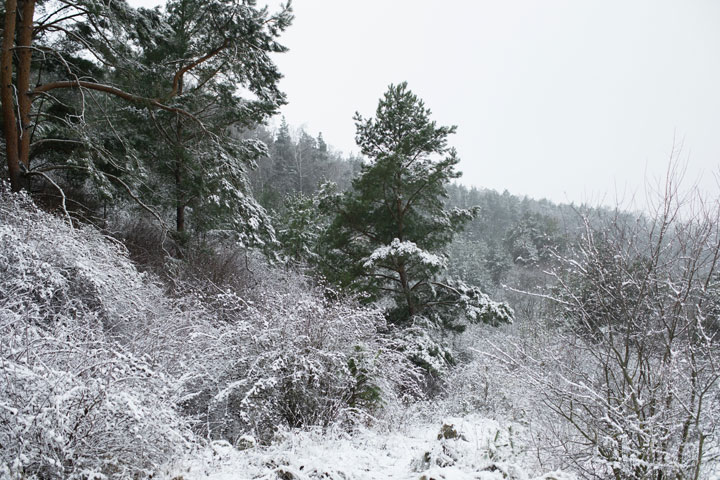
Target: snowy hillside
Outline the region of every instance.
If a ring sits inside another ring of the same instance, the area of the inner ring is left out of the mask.
[[[27,197],[4,194],[0,207],[0,369],[0,479],[68,478],[72,479],[150,477],[195,479],[426,478],[531,479],[532,462],[517,425],[500,423],[474,415],[443,420],[447,407],[412,401],[418,373],[402,354],[393,353],[401,339],[377,337],[377,327],[386,328],[377,312],[348,303],[327,303],[303,286],[268,272],[260,291],[248,290],[244,299],[223,291],[215,294],[185,292],[183,298],[169,296],[152,275],[138,272],[122,246],[91,227],[71,227],[65,220],[38,210]],[[451,403],[458,405],[469,402],[476,393],[472,388]]]

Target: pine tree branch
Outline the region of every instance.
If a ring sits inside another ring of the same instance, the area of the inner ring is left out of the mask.
[[[170,99],[177,95],[180,88],[180,83],[182,78],[185,73],[210,59],[217,55],[229,46],[229,39],[225,38],[223,44],[209,52],[205,55],[177,71],[174,76],[173,81],[172,89],[167,98]]]
[[[78,80],[55,81],[34,88],[29,95],[33,97],[55,89],[72,88],[83,88],[110,94],[133,103],[148,105],[166,111],[182,115],[191,119],[199,124],[204,131],[208,133],[204,126],[203,122],[191,113],[183,109],[166,105],[155,99],[135,95],[112,86],[93,82]]]
[[[398,283],[401,281],[397,278],[389,276],[384,274],[376,273],[362,273],[361,275],[366,277],[370,277],[381,278]],[[394,269],[389,268],[387,269],[395,271]]]

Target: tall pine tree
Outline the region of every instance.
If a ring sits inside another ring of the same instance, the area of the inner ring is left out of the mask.
[[[281,75],[269,54],[286,51],[277,38],[292,20],[288,5],[275,14],[255,7],[254,2],[193,0],[169,0],[162,17],[164,28],[161,38],[155,38],[145,29],[137,28],[138,37],[144,39],[143,73],[152,95],[160,95],[169,88],[177,94],[175,103],[192,114],[192,118],[170,112],[150,112],[155,130],[153,149],[147,149],[148,166],[155,174],[152,192],[162,204],[172,204],[176,212],[176,231],[186,231],[186,216],[192,230],[223,232],[233,236],[246,246],[262,245],[273,237],[267,216],[251,195],[246,174],[256,160],[267,153],[267,146],[254,138],[243,138],[235,133],[254,128],[276,112],[286,99],[277,86]],[[172,85],[162,82],[172,77]]]
[[[335,216],[324,237],[325,270],[328,278],[342,286],[366,293],[372,299],[387,298],[393,300],[388,317],[397,324],[408,324],[420,317],[460,331],[465,321],[481,321],[493,324],[511,321],[513,312],[506,305],[493,302],[477,288],[466,285],[460,281],[442,277],[446,266],[445,250],[455,234],[474,216],[474,210],[446,209],[445,204],[447,183],[461,175],[455,168],[459,160],[454,149],[447,146],[447,137],[455,131],[455,127],[438,126],[421,100],[408,89],[406,82],[391,86],[380,101],[374,118],[366,119],[356,113],[357,142],[362,152],[369,160],[353,183],[351,190],[335,199],[332,206]]]

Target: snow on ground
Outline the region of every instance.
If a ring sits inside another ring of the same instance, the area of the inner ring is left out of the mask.
[[[463,418],[449,418],[434,424],[415,424],[389,432],[376,429],[362,429],[351,434],[335,431],[297,431],[285,433],[279,441],[269,447],[254,446],[249,438],[240,439],[238,449],[226,442],[215,442],[198,456],[172,469],[167,479],[197,480],[201,479],[218,480],[260,479],[307,480],[315,479],[342,480],[406,479],[419,480],[505,480],[570,480],[575,478],[565,473],[557,472],[531,478],[520,463],[525,458],[522,448],[517,445],[518,435],[511,426],[475,416],[468,416]]]

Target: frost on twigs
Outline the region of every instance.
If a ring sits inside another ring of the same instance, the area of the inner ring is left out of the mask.
[[[523,340],[494,346],[490,352],[524,382],[547,409],[530,406],[545,458],[560,458],[588,478],[619,478],[633,480],[680,478],[711,478],[717,462],[716,438],[720,406],[717,394],[720,383],[718,336],[720,241],[718,205],[697,198],[697,204],[686,203],[678,193],[677,182],[671,174],[662,187],[658,205],[650,205],[648,213],[637,217],[618,210],[583,217],[584,230],[577,242],[557,258],[557,266],[549,271],[554,284],[536,296],[553,301],[557,317]]]
[[[187,411],[199,413],[197,428],[204,429],[203,435],[235,441],[247,432],[263,443],[270,442],[280,428],[324,426],[337,422],[353,423],[368,420],[384,406],[401,401],[404,396],[416,390],[419,376],[415,368],[377,332],[385,328],[384,318],[379,311],[359,306],[351,299],[327,300],[322,297],[322,291],[309,288],[298,281],[291,281],[283,288],[260,289],[257,299],[240,310],[236,321],[219,329],[208,342],[205,355],[195,375],[187,377],[185,389],[195,393],[182,403]],[[205,370],[214,372],[212,376],[202,375]]]
[[[160,289],[135,270],[121,247],[90,228],[71,229],[64,221],[38,211],[24,195],[0,194],[0,407],[0,478],[127,478],[150,475],[167,457],[186,449],[190,432],[175,411],[173,403],[173,380],[157,362],[164,356],[159,344],[166,335],[163,325],[152,319],[164,311]]]

